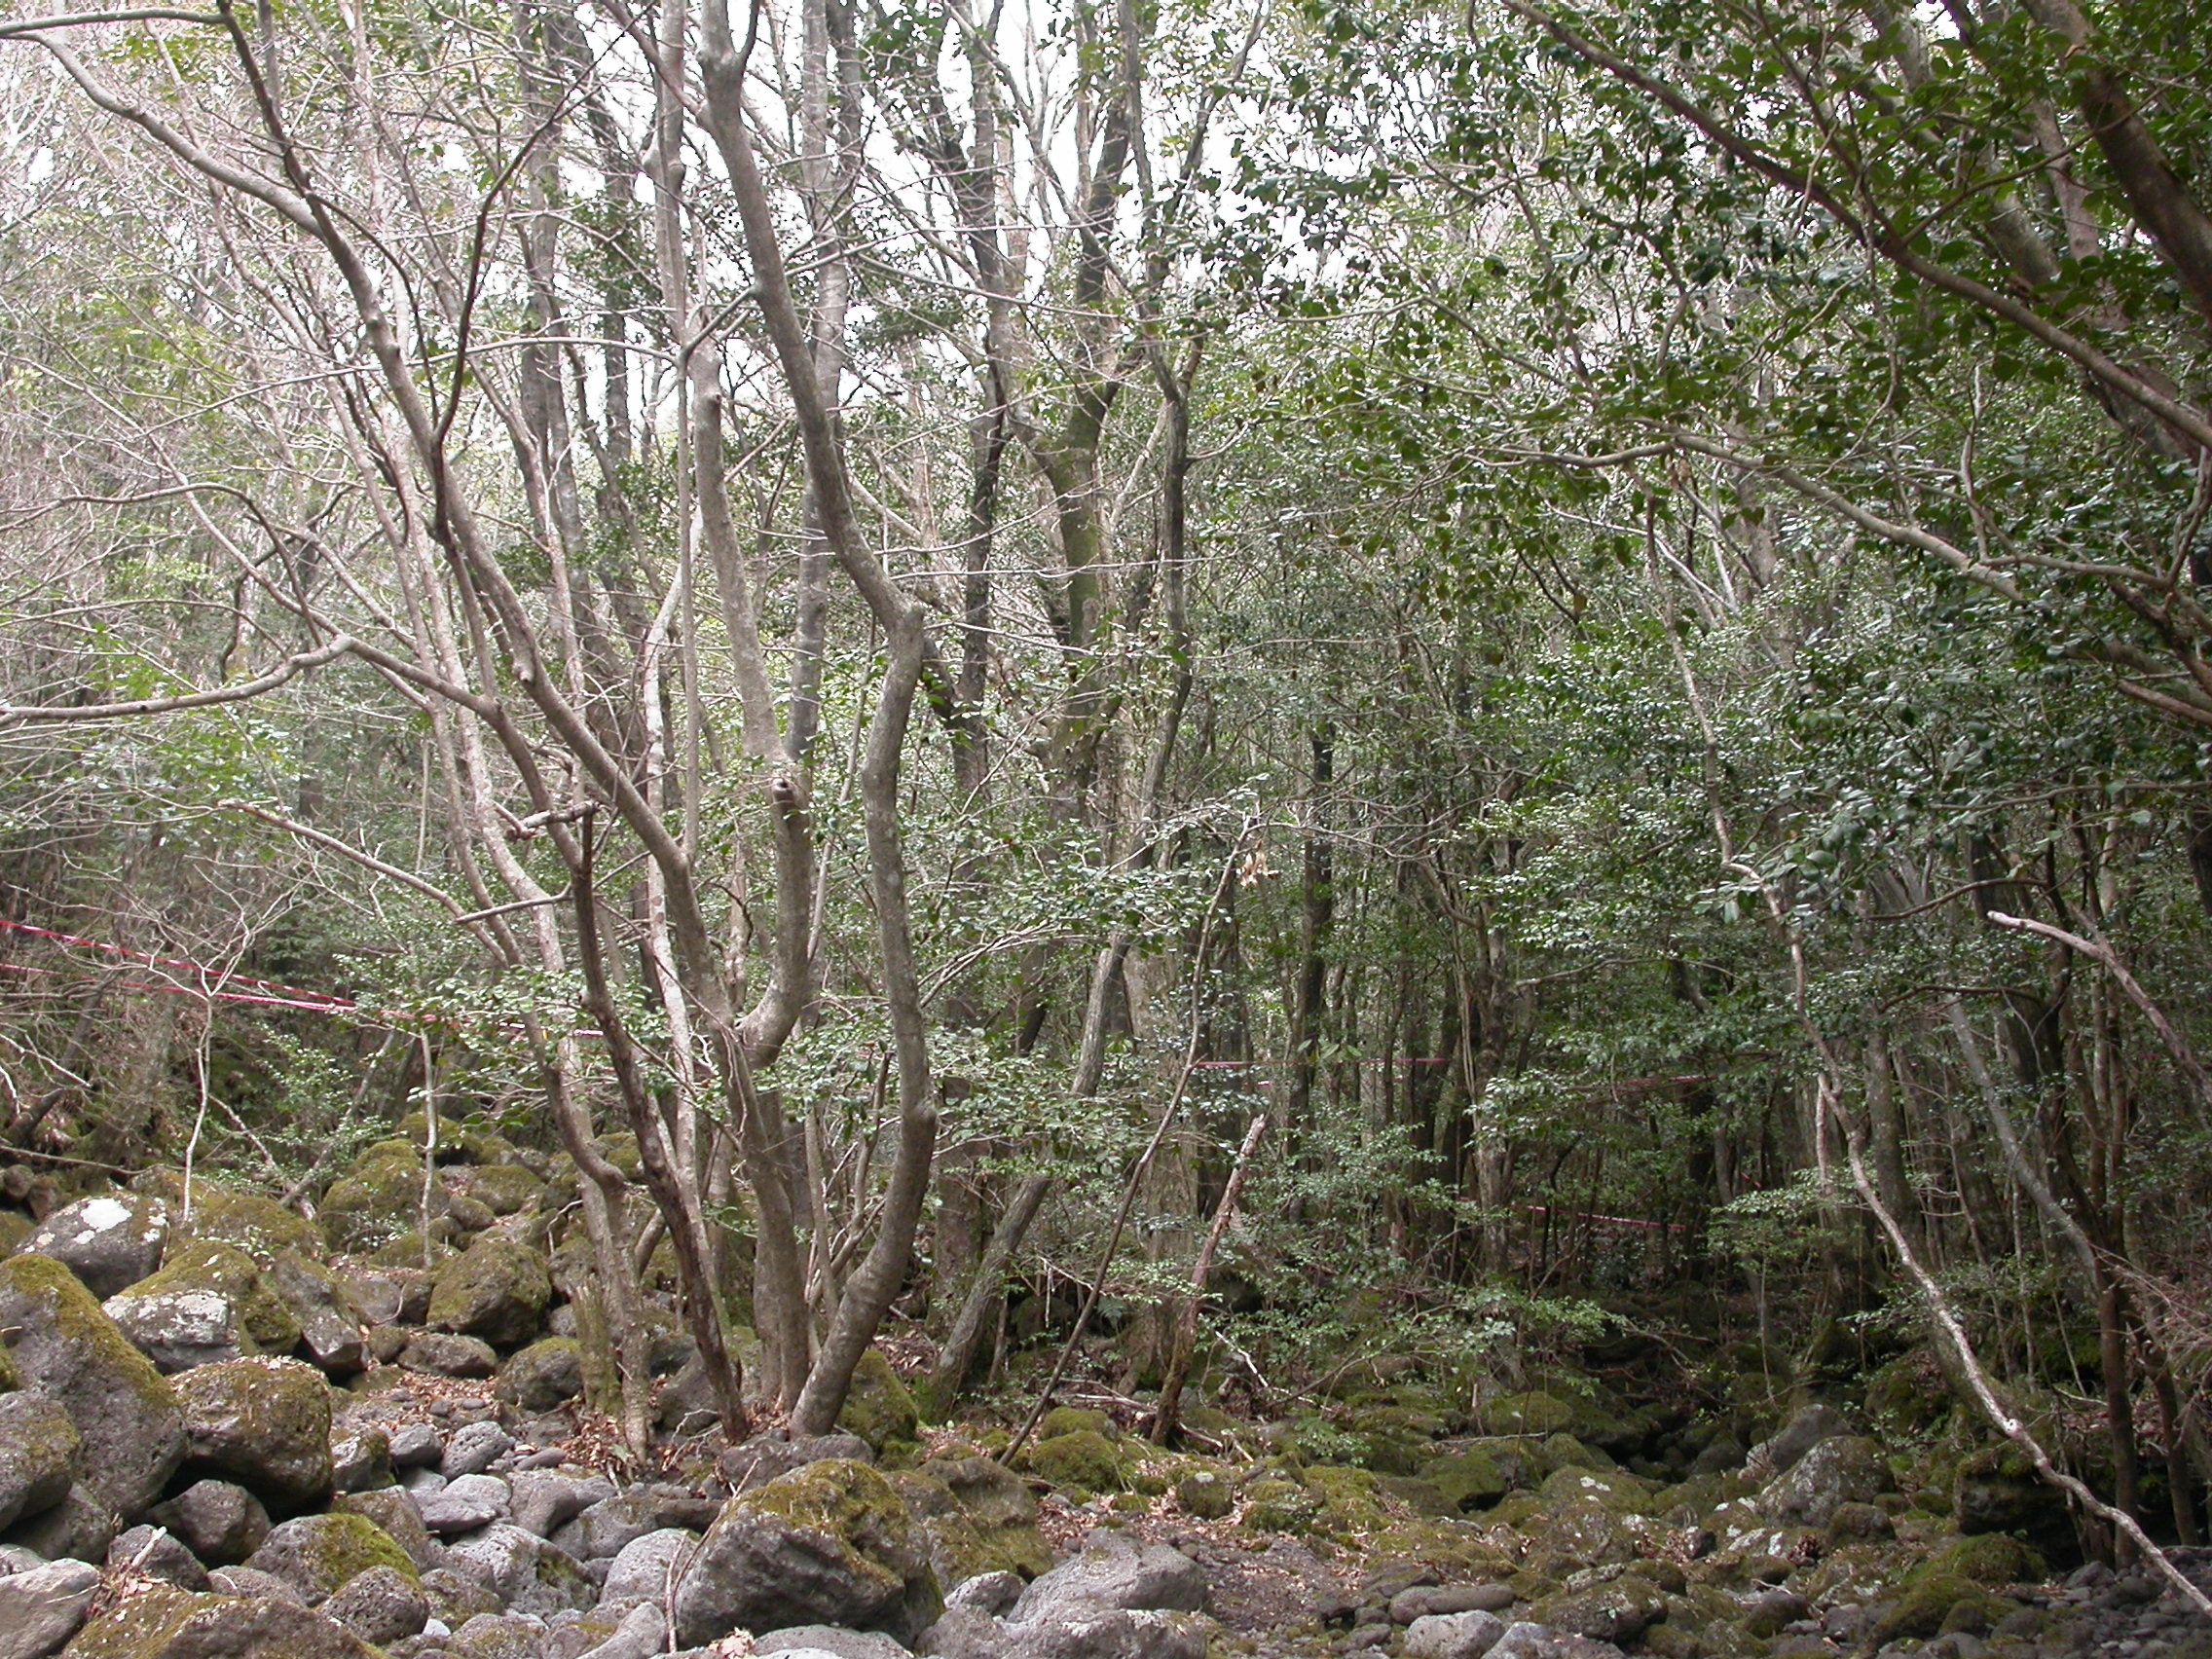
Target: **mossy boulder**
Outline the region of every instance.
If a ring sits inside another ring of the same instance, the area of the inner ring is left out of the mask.
[[[159,1198],[148,1195],[115,1192],[85,1198],[48,1215],[17,1246],[18,1252],[42,1254],[65,1265],[97,1298],[104,1299],[140,1280],[158,1267],[169,1233],[168,1207]]]
[[[1246,1482],[1242,1492],[1243,1505],[1240,1525],[1249,1531],[1264,1533],[1283,1532],[1303,1533],[1312,1527],[1321,1505],[1302,1481],[1277,1475]]]
[[[908,1644],[940,1614],[943,1604],[926,1542],[894,1488],[870,1466],[851,1459],[827,1459],[804,1466],[728,1501],[707,1532],[674,1595],[676,1635],[685,1646],[705,1645],[741,1629],[757,1633],[803,1624],[824,1624],[856,1630],[881,1630]]]
[[[1867,1377],[1863,1404],[1866,1420],[1887,1437],[1894,1439],[1924,1434],[1949,1415],[1953,1405],[1937,1359],[1926,1349],[1916,1349],[1885,1363]]]
[[[428,1311],[429,1325],[440,1331],[476,1337],[504,1348],[525,1344],[537,1334],[552,1289],[548,1263],[544,1253],[503,1235],[489,1234],[477,1238],[464,1253],[442,1264],[433,1275]]]
[[[1585,1416],[1572,1404],[1541,1389],[1501,1394],[1484,1405],[1478,1414],[1485,1427],[1493,1434],[1549,1435],[1555,1433],[1575,1433]]]
[[[1023,1454],[1023,1466],[1029,1471],[1051,1485],[1088,1494],[1124,1491],[1128,1477],[1128,1466],[1118,1449],[1099,1431],[1088,1428],[1033,1441]]]
[[[1637,1641],[1652,1624],[1659,1622],[1667,1611],[1664,1594],[1646,1578],[1631,1571],[1601,1585],[1580,1589],[1565,1589],[1536,1603],[1527,1615],[1530,1621],[1587,1640],[1619,1645]]]
[[[2039,1479],[2029,1458],[2009,1441],[1972,1456],[1959,1465],[1953,1484],[1953,1524],[1964,1534],[2012,1533],[2021,1536],[2048,1559],[2061,1563],[2072,1559],[2079,1550],[2065,1495]]]
[[[883,1354],[872,1346],[864,1350],[856,1367],[847,1397],[837,1419],[837,1428],[865,1440],[880,1456],[894,1443],[913,1444],[919,1433],[919,1419],[913,1396]]]
[[[1947,1571],[1909,1575],[1898,1598],[1875,1627],[1874,1641],[1882,1646],[1903,1639],[1925,1639],[1978,1623],[1982,1630],[2012,1608],[1972,1579]]]
[[[297,1590],[312,1605],[322,1602],[361,1572],[380,1566],[396,1570],[411,1583],[419,1581],[418,1568],[400,1544],[370,1519],[358,1513],[331,1512],[298,1517],[276,1526],[247,1563],[253,1568],[273,1574]]]
[[[1179,1507],[1194,1518],[1206,1521],[1221,1520],[1233,1512],[1236,1499],[1235,1481],[1229,1468],[1209,1462],[1196,1462],[1183,1470],[1171,1484]]]
[[[195,1594],[157,1582],[139,1586],[89,1622],[66,1649],[67,1659],[381,1659],[381,1654],[340,1624],[279,1597],[246,1598]]]
[[[2016,1539],[2001,1533],[1958,1537],[1943,1546],[1907,1575],[1908,1584],[1916,1578],[1948,1574],[1986,1586],[2038,1582],[2046,1577],[2049,1569],[2040,1553]]]
[[[539,1340],[514,1353],[499,1367],[496,1388],[498,1397],[525,1411],[536,1413],[551,1411],[584,1393],[584,1357],[581,1344],[573,1337],[552,1337]]]
[[[236,1309],[240,1333],[252,1343],[251,1351],[287,1354],[300,1341],[300,1325],[286,1305],[265,1282],[256,1262],[236,1245],[193,1235],[173,1244],[162,1269],[121,1293],[122,1300],[183,1292],[206,1292],[224,1297]]]
[[[1038,1528],[1036,1506],[1023,1481],[987,1458],[934,1459],[921,1469],[891,1472],[886,1477],[928,1540],[930,1559],[940,1584],[956,1584],[987,1572],[1006,1571],[1032,1578],[1051,1567],[1054,1556]]]
[[[79,1483],[98,1501],[129,1518],[156,1500],[185,1454],[183,1416],[173,1387],[102,1311],[89,1289],[60,1262],[34,1253],[0,1261],[0,1325],[24,1384],[61,1402],[81,1440]]]
[[[1117,1433],[1112,1420],[1104,1412],[1082,1408],[1062,1406],[1050,1410],[1040,1421],[1036,1434],[1037,1439],[1049,1439],[1067,1434],[1089,1431],[1110,1439],[1115,1438]]]
[[[1557,1469],[1545,1479],[1538,1493],[1550,1503],[1557,1505],[1578,1500],[1591,1500],[1623,1514],[1650,1514],[1654,1502],[1651,1484],[1622,1470],[1568,1466]]]
[[[76,1472],[80,1439],[74,1424],[61,1404],[42,1394],[18,1391],[0,1395],[0,1530],[23,1516],[45,1510],[65,1497]]]
[[[369,1251],[414,1229],[420,1220],[424,1184],[420,1148],[403,1141],[386,1141],[373,1146],[324,1193],[318,1211],[331,1247],[346,1251]],[[446,1198],[442,1186],[431,1184],[432,1216],[443,1213]]]
[[[319,1368],[334,1378],[350,1378],[366,1369],[368,1355],[363,1332],[367,1315],[343,1277],[319,1261],[299,1252],[286,1250],[276,1253],[263,1272],[263,1282],[271,1293],[279,1299],[299,1326],[299,1345]]]
[[[1352,1544],[1384,1529],[1393,1517],[1379,1478],[1372,1470],[1354,1466],[1316,1464],[1304,1470],[1303,1483],[1313,1500],[1313,1510],[1306,1529],[1309,1532],[1344,1544]]]
[[[196,1175],[186,1208],[184,1176],[175,1169],[159,1169],[143,1173],[132,1181],[134,1190],[158,1196],[168,1204],[174,1234],[233,1246],[264,1265],[284,1250],[312,1254],[323,1247],[318,1227],[272,1198],[233,1189]]]
[[[195,1369],[177,1379],[176,1392],[184,1409],[188,1441],[187,1471],[208,1478],[231,1481],[250,1491],[276,1514],[293,1513],[327,1501],[334,1489],[329,1393],[322,1375],[311,1367],[285,1359],[242,1359]]]
[[[1778,1525],[1825,1528],[1843,1504],[1869,1503],[1895,1485],[1880,1445],[1867,1437],[1836,1435],[1819,1441],[1761,1493],[1757,1501],[1761,1512]]]
[[[1454,1507],[1464,1512],[1489,1508],[1521,1483],[1523,1460],[1510,1442],[1503,1451],[1478,1443],[1428,1461],[1419,1471],[1420,1478],[1434,1485]]]
[[[512,1216],[539,1204],[545,1191],[545,1183],[528,1168],[512,1163],[495,1163],[472,1169],[467,1176],[464,1189],[466,1195],[497,1217]]]

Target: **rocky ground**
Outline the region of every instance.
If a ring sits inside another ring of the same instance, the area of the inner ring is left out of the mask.
[[[1242,1653],[1418,1659],[1699,1659],[1919,1652],[1931,1659],[2180,1659],[2212,1653],[2212,1630],[2150,1574],[2090,1565],[2055,1578],[2073,1545],[2063,1512],[2000,1448],[1942,1458],[1906,1451],[1829,1404],[1805,1404],[1757,1436],[1562,1391],[1492,1398],[1475,1420],[1414,1383],[1370,1389],[1334,1419],[1252,1425],[1201,1408],[1192,1419],[1208,1455],[1160,1453],[1098,1413],[1062,1407],[1010,1470],[1000,1429],[923,1428],[894,1366],[871,1353],[836,1435],[723,1446],[682,1340],[663,1342],[662,1466],[640,1478],[613,1456],[603,1422],[581,1412],[584,1357],[559,1294],[558,1170],[492,1146],[446,1171],[432,1237],[393,1236],[379,1215],[414,1213],[422,1166],[397,1141],[364,1159],[324,1196],[319,1228],[266,1200],[157,1174],[76,1200],[0,1186],[26,1208],[0,1214],[0,1659],[641,1659],[669,1652],[880,1659],[1199,1659]],[[2179,1552],[2185,1570],[2212,1586],[2212,1552]]]

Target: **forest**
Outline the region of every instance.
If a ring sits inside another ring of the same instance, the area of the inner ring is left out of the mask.
[[[659,1652],[945,1659],[1613,1659],[1928,1653],[1931,1659],[2201,1659],[2212,1634],[2212,13],[2173,0],[265,0],[84,9],[0,0],[0,1659],[643,1659]]]

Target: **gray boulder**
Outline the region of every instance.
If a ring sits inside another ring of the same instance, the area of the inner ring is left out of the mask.
[[[290,1250],[276,1254],[263,1273],[267,1286],[283,1303],[299,1325],[302,1345],[318,1369],[337,1380],[354,1377],[366,1369],[369,1357],[364,1330],[365,1314],[338,1275],[320,1264]]]
[[[210,1585],[205,1567],[191,1550],[164,1528],[139,1524],[119,1534],[107,1550],[106,1565],[108,1571],[125,1571],[168,1583],[189,1591],[206,1591]]]
[[[114,1507],[81,1483],[72,1486],[59,1502],[21,1520],[0,1536],[0,1544],[22,1547],[46,1562],[69,1559],[99,1561],[122,1526],[122,1518]]]
[[[185,1453],[183,1419],[173,1387],[102,1311],[87,1287],[60,1262],[43,1255],[21,1254],[0,1263],[0,1329],[11,1329],[11,1357],[24,1387],[61,1403],[80,1437],[79,1484],[99,1501],[130,1517],[157,1499]]]
[[[272,1524],[262,1503],[243,1488],[223,1481],[202,1480],[178,1496],[149,1510],[147,1519],[174,1533],[202,1562],[214,1567],[238,1566],[249,1559],[267,1537]]]
[[[322,1613],[348,1628],[364,1641],[380,1646],[421,1633],[428,1618],[428,1602],[416,1582],[388,1567],[379,1567],[358,1573],[323,1604]]]
[[[1510,1625],[1490,1651],[1486,1659],[1622,1659],[1621,1649],[1611,1643],[1551,1629],[1540,1624],[1523,1622]]]
[[[1016,1572],[1002,1569],[979,1574],[963,1581],[948,1593],[945,1599],[948,1609],[956,1607],[976,1609],[995,1615],[1004,1614],[1018,1599],[1025,1584]]]
[[[683,1529],[661,1529],[629,1542],[611,1561],[603,1585],[599,1604],[602,1611],[611,1611],[648,1602],[659,1605],[685,1572],[700,1541],[699,1534]]]
[[[307,1604],[302,1593],[289,1582],[271,1573],[241,1565],[214,1568],[209,1575],[211,1586],[216,1593],[252,1599],[275,1598]]]
[[[449,1567],[498,1595],[509,1612],[543,1616],[569,1608],[589,1608],[596,1598],[596,1589],[574,1561],[548,1541],[510,1524],[498,1523],[447,1547]]]
[[[104,1300],[150,1275],[160,1267],[169,1229],[166,1205],[159,1198],[129,1192],[84,1198],[53,1213],[20,1241],[17,1254],[39,1254],[62,1263],[98,1299]]]
[[[465,1655],[467,1659],[542,1659],[546,1621],[535,1615],[482,1613],[462,1622],[455,1631],[445,1650]]]
[[[514,1449],[515,1441],[498,1422],[487,1419],[466,1424],[456,1430],[446,1444],[439,1466],[440,1472],[450,1480],[462,1476],[482,1473]]]
[[[481,1379],[493,1376],[498,1366],[498,1355],[489,1344],[475,1337],[435,1331],[413,1332],[398,1359],[401,1368],[460,1379]]]
[[[942,1659],[1203,1659],[1207,1645],[1205,1621],[1189,1613],[1152,1610],[1096,1609],[1026,1624],[1010,1623],[975,1608],[952,1608],[917,1641],[917,1652]]]
[[[1787,1472],[1823,1441],[1850,1432],[1850,1425],[1834,1409],[1825,1404],[1814,1404],[1796,1412],[1775,1435],[1755,1448],[1750,1456],[1751,1468],[1765,1472],[1769,1479]]]
[[[1499,1582],[1457,1586],[1417,1586],[1401,1592],[1389,1601],[1388,1611],[1393,1622],[1408,1626],[1420,1617],[1472,1611],[1502,1612],[1518,1599],[1510,1586]]]
[[[389,1456],[394,1467],[400,1469],[436,1466],[443,1456],[442,1442],[434,1426],[426,1420],[418,1419],[388,1430]]]
[[[424,1528],[442,1539],[473,1532],[509,1517],[512,1508],[508,1484],[495,1476],[472,1474],[451,1481],[437,1491],[417,1495],[414,1500]]]
[[[582,1561],[612,1559],[635,1540],[653,1531],[675,1527],[698,1532],[712,1526],[721,1511],[722,1505],[673,1487],[642,1487],[591,1505],[573,1521],[558,1529],[551,1540],[573,1558]]]
[[[381,1428],[363,1426],[333,1435],[330,1446],[334,1487],[338,1492],[358,1492],[391,1486],[395,1478],[389,1453],[389,1439]]]
[[[239,1310],[232,1298],[211,1289],[181,1289],[137,1296],[122,1295],[111,1297],[101,1306],[125,1336],[166,1375],[241,1357],[247,1346],[241,1339]]]
[[[1020,1596],[1008,1619],[1016,1625],[1082,1616],[1107,1609],[1198,1611],[1204,1606],[1206,1587],[1202,1570],[1191,1559],[1169,1545],[1140,1542],[1120,1531],[1102,1530],[1092,1533],[1080,1552],[1032,1582]]]
[[[872,1463],[875,1455],[866,1442],[856,1435],[841,1433],[793,1439],[774,1433],[762,1435],[723,1452],[719,1461],[719,1472],[739,1493],[760,1486],[813,1462],[841,1458]]]
[[[832,1659],[910,1659],[910,1649],[881,1632],[858,1632],[821,1625],[806,1625],[766,1633],[756,1639],[754,1659],[770,1659],[776,1655],[821,1654]]]
[[[101,1583],[100,1570],[82,1561],[62,1560],[0,1578],[0,1659],[43,1659],[59,1652],[81,1626]]]
[[[613,1484],[599,1476],[581,1478],[546,1469],[518,1471],[507,1479],[511,1493],[511,1518],[526,1530],[547,1537],[594,1504],[614,1495]]]
[[[1496,1644],[1508,1627],[1493,1613],[1479,1608],[1455,1612],[1426,1614],[1417,1618],[1407,1628],[1404,1650],[1410,1659],[1483,1659]]]
[[[925,1541],[888,1482],[857,1459],[831,1459],[808,1465],[728,1501],[710,1528],[676,1593],[676,1638],[686,1645],[702,1645],[741,1629],[756,1632],[811,1623],[887,1632],[907,1641],[937,1620],[942,1604]]]
[[[0,1395],[0,1530],[10,1527],[22,1516],[42,1511],[60,1501],[73,1482],[80,1441],[75,1425],[62,1406],[41,1393],[18,1391]]]
[[[578,1659],[655,1659],[667,1651],[667,1629],[664,1616],[658,1604],[643,1602],[625,1612],[612,1636],[580,1655]]]

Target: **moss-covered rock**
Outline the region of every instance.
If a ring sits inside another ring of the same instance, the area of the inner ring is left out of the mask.
[[[529,1169],[515,1163],[496,1163],[472,1169],[466,1178],[464,1190],[468,1198],[485,1207],[495,1217],[512,1216],[537,1205],[543,1198],[546,1184]]]
[[[300,1342],[300,1325],[284,1302],[265,1282],[256,1262],[241,1249],[218,1240],[192,1235],[172,1243],[162,1269],[121,1294],[122,1300],[191,1291],[208,1292],[224,1297],[236,1309],[240,1332],[252,1343],[252,1351],[284,1354]]]
[[[74,1424],[61,1404],[40,1393],[18,1391],[0,1397],[0,1530],[26,1514],[37,1513],[58,1502],[67,1493],[75,1474],[81,1441]]]
[[[1478,1413],[1484,1425],[1492,1434],[1550,1435],[1556,1433],[1574,1433],[1584,1417],[1574,1406],[1553,1394],[1538,1389],[1499,1395],[1484,1405]]]
[[[1953,1523],[1965,1534],[2014,1533],[2025,1538],[2047,1557],[2064,1562],[2077,1548],[2071,1516],[2064,1495],[2039,1479],[2029,1458],[2009,1441],[1972,1456],[1959,1465],[1953,1485]]]
[[[919,1420],[914,1398],[885,1357],[872,1346],[863,1351],[854,1373],[846,1400],[837,1419],[837,1428],[865,1440],[880,1456],[894,1443],[913,1444],[919,1433]]]
[[[1223,1519],[1233,1511],[1235,1503],[1235,1492],[1233,1478],[1227,1469],[1210,1463],[1200,1463],[1185,1470],[1174,1481],[1172,1487],[1178,1506],[1193,1518],[1209,1521]]]
[[[1043,1417],[1036,1433],[1038,1439],[1055,1438],[1067,1434],[1088,1431],[1113,1440],[1118,1433],[1110,1418],[1104,1412],[1077,1407],[1062,1406],[1053,1408]]]
[[[410,1583],[418,1581],[418,1568],[400,1544],[366,1516],[357,1513],[334,1512],[297,1517],[275,1528],[247,1565],[284,1580],[313,1604],[323,1601],[360,1572],[382,1566],[399,1571]]]
[[[254,1599],[196,1594],[154,1581],[138,1586],[90,1621],[65,1650],[69,1659],[381,1659],[381,1655],[337,1622],[276,1597]]]
[[[1922,1577],[1953,1575],[1986,1586],[2038,1582],[2045,1578],[2049,1568],[2039,1552],[2016,1539],[2002,1533],[1958,1537],[1943,1546],[1907,1575],[1907,1583]]]
[[[264,1265],[284,1250],[313,1255],[322,1247],[321,1234],[314,1224],[267,1197],[233,1189],[196,1175],[191,1185],[189,1207],[185,1201],[185,1184],[181,1172],[170,1168],[144,1172],[132,1181],[133,1189],[162,1197],[169,1205],[173,1234],[233,1246]]]
[[[1504,1496],[1516,1485],[1508,1462],[1488,1447],[1472,1445],[1423,1464],[1419,1476],[1436,1486],[1449,1503],[1464,1512],[1487,1508]]]
[[[1031,1442],[1022,1456],[1025,1469],[1050,1483],[1087,1495],[1124,1490],[1128,1474],[1127,1465],[1117,1448],[1095,1429],[1084,1429]]]
[[[1500,1550],[1491,1530],[1466,1522],[1443,1519],[1420,1519],[1397,1522],[1363,1543],[1361,1554],[1365,1560],[1415,1563],[1433,1569],[1446,1584],[1507,1580],[1515,1571],[1515,1562]]]
[[[584,1354],[580,1343],[573,1337],[551,1337],[540,1340],[517,1351],[502,1364],[498,1372],[496,1392],[498,1397],[529,1412],[550,1412],[584,1392]]]
[[[368,1356],[363,1333],[367,1314],[344,1278],[319,1261],[298,1252],[284,1249],[272,1257],[263,1272],[263,1283],[279,1300],[300,1327],[299,1346],[321,1370],[335,1378],[350,1378],[365,1369]]]
[[[927,1538],[931,1562],[940,1584],[958,1583],[989,1571],[1011,1571],[1027,1579],[1050,1568],[1054,1555],[1036,1525],[1036,1508],[1023,1482],[987,1458],[935,1459],[921,1469],[891,1472],[886,1477]]]
[[[326,1502],[335,1487],[330,1443],[331,1417],[327,1384],[317,1370],[291,1360],[242,1359],[188,1371],[177,1380],[177,1394],[185,1412],[188,1446],[187,1470],[203,1477],[232,1481],[251,1492],[278,1515]]]
[[[870,1466],[851,1459],[827,1459],[804,1466],[730,1500],[706,1534],[674,1596],[677,1637],[684,1645],[703,1645],[742,1628],[756,1633],[811,1622],[860,1630],[883,1630],[908,1643],[938,1617],[943,1606],[926,1542],[893,1487]]]
[[[1649,1483],[1618,1469],[1597,1469],[1571,1466],[1558,1468],[1545,1479],[1538,1492],[1548,1502],[1557,1505],[1578,1500],[1591,1500],[1623,1514],[1649,1514],[1653,1507],[1653,1489]]]
[[[1875,1641],[1884,1645],[1901,1639],[1934,1637],[1948,1629],[1959,1629],[1978,1618],[1983,1628],[2009,1609],[1974,1581],[1955,1573],[1936,1572],[1910,1575],[1898,1598],[1876,1627]]]
[[[1242,1492],[1243,1505],[1241,1524],[1249,1531],[1265,1533],[1280,1532],[1303,1533],[1311,1527],[1320,1507],[1317,1500],[1302,1481],[1277,1476],[1247,1482]]]
[[[61,1402],[81,1439],[79,1482],[101,1503],[126,1515],[134,1515],[156,1500],[185,1453],[183,1416],[173,1387],[102,1311],[85,1285],[61,1262],[32,1253],[0,1261],[0,1324],[23,1382]]]
[[[442,1264],[434,1273],[428,1311],[430,1325],[437,1330],[479,1338],[504,1348],[529,1342],[538,1331],[552,1290],[548,1261],[542,1252],[503,1235],[490,1234],[477,1238],[464,1253]]]
[[[376,1144],[325,1192],[318,1210],[331,1247],[347,1251],[369,1251],[414,1229],[420,1218],[424,1185],[420,1148],[401,1141],[388,1141]],[[441,1185],[431,1184],[432,1214],[442,1214],[446,1198]]]
[[[1666,1614],[1665,1596],[1647,1579],[1632,1571],[1601,1585],[1580,1589],[1564,1589],[1536,1603],[1527,1615],[1530,1621],[1586,1639],[1619,1645],[1634,1642]]]
[[[1387,1528],[1393,1516],[1376,1473],[1361,1467],[1316,1464],[1304,1470],[1303,1483],[1314,1500],[1314,1510],[1306,1530],[1332,1541],[1350,1545]]]

